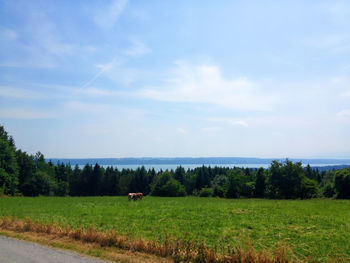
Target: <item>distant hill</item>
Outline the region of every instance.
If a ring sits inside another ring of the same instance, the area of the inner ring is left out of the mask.
[[[316,169],[320,172],[326,171],[327,173],[327,171],[336,170],[348,168],[350,167],[350,165],[328,165],[326,166],[312,166],[311,165],[312,169]]]
[[[217,164],[268,164],[275,160],[283,161],[286,159],[274,158],[257,158],[235,157],[204,157],[192,158],[188,157],[166,158],[160,158],[146,157],[144,158],[79,158],[75,159],[65,158],[53,158],[49,159],[55,164],[59,162],[66,164],[77,165],[94,164],[98,163],[100,165],[155,165],[168,164],[177,165],[198,164],[202,165]],[[290,159],[291,161],[296,162],[300,161],[304,164],[310,164],[310,166],[322,166],[322,167],[330,165],[350,165],[350,159]]]

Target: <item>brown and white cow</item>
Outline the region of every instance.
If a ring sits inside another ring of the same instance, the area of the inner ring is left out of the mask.
[[[129,193],[128,195],[128,199],[129,201],[132,200],[136,201],[137,199],[141,199],[141,201],[143,197],[143,193]]]

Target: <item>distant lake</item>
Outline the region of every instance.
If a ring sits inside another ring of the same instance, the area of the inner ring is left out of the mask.
[[[105,168],[109,167],[118,168],[118,170],[127,169],[131,169],[135,170],[143,165],[147,171],[148,170],[154,168],[156,172],[157,171],[164,170],[162,171],[169,170],[174,170],[181,164],[125,164],[121,165],[121,164],[117,165],[111,164],[113,165],[100,165]],[[258,168],[262,167],[264,168],[268,168],[270,167],[270,163],[265,163],[267,164],[204,164],[204,166],[211,167],[226,167],[231,168],[235,167],[244,168]],[[202,166],[202,164],[183,164],[181,165],[185,170],[189,169],[193,169]],[[311,165],[313,167],[322,167],[326,166],[339,165],[339,163],[331,164],[323,164],[321,163],[319,164],[316,163]],[[79,165],[78,164],[79,168],[83,168],[85,166],[83,165]],[[307,164],[303,164],[303,166],[307,166]]]

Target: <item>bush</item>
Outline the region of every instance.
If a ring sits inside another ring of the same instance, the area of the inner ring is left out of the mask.
[[[246,182],[248,183],[244,183],[241,188],[241,195],[245,197],[250,198],[254,196],[255,188],[255,182]]]
[[[58,182],[56,188],[54,190],[54,195],[59,196],[64,196],[68,195],[69,189],[69,187],[68,182],[63,181],[59,181],[61,182]]]
[[[335,188],[337,194],[337,198],[348,199],[350,198],[350,171],[346,169],[342,169],[344,170],[340,170],[336,171],[335,176],[334,182]]]
[[[185,196],[186,194],[186,192],[184,186],[176,180],[172,178],[162,187],[161,188],[162,196],[174,197]]]
[[[330,198],[334,197],[335,193],[335,191],[334,187],[331,183],[327,183],[322,189],[322,193],[324,197]]]
[[[212,197],[214,193],[213,189],[211,188],[202,188],[200,191],[199,196],[202,197]]]
[[[225,194],[227,190],[222,186],[215,186],[213,192],[213,196],[218,197],[225,197]]]
[[[170,173],[168,172],[164,172],[156,177],[153,182],[152,187],[151,195],[156,196],[163,196],[172,197],[185,196],[186,192],[184,187],[181,183],[174,179]]]
[[[6,195],[4,194],[5,192],[5,185],[1,185],[3,186],[0,186],[0,196]]]
[[[53,195],[54,193],[54,189],[56,189],[57,185],[56,185],[54,180],[51,178],[49,176],[46,172],[40,171],[36,171],[38,172],[34,173],[33,177],[23,184],[23,191],[22,191],[25,196],[29,196],[48,195]]]
[[[301,187],[300,197],[304,199],[313,198],[315,198],[319,196],[319,189],[318,184],[317,182],[306,177],[305,176],[302,180]]]

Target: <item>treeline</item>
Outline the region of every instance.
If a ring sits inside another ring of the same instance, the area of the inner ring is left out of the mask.
[[[312,169],[309,165],[304,168],[300,162],[294,163],[286,159],[285,162],[273,161],[269,169],[210,167],[205,166],[186,170],[180,166],[174,170],[158,171],[152,169],[146,170],[143,166],[135,170],[129,169],[119,169],[111,167],[104,168],[97,164],[93,165],[86,164],[83,168],[75,167],[61,163],[55,164],[50,161],[46,162],[43,155],[39,152],[35,155],[30,155],[16,148],[13,138],[0,125],[0,195],[15,195],[36,196],[40,195],[55,196],[91,196],[114,195],[125,195],[130,192],[141,192],[146,195],[163,196],[177,196],[194,195],[206,197],[212,196],[228,198],[267,198],[290,199],[301,199],[323,197],[350,198],[350,168],[332,171],[322,172]]]

